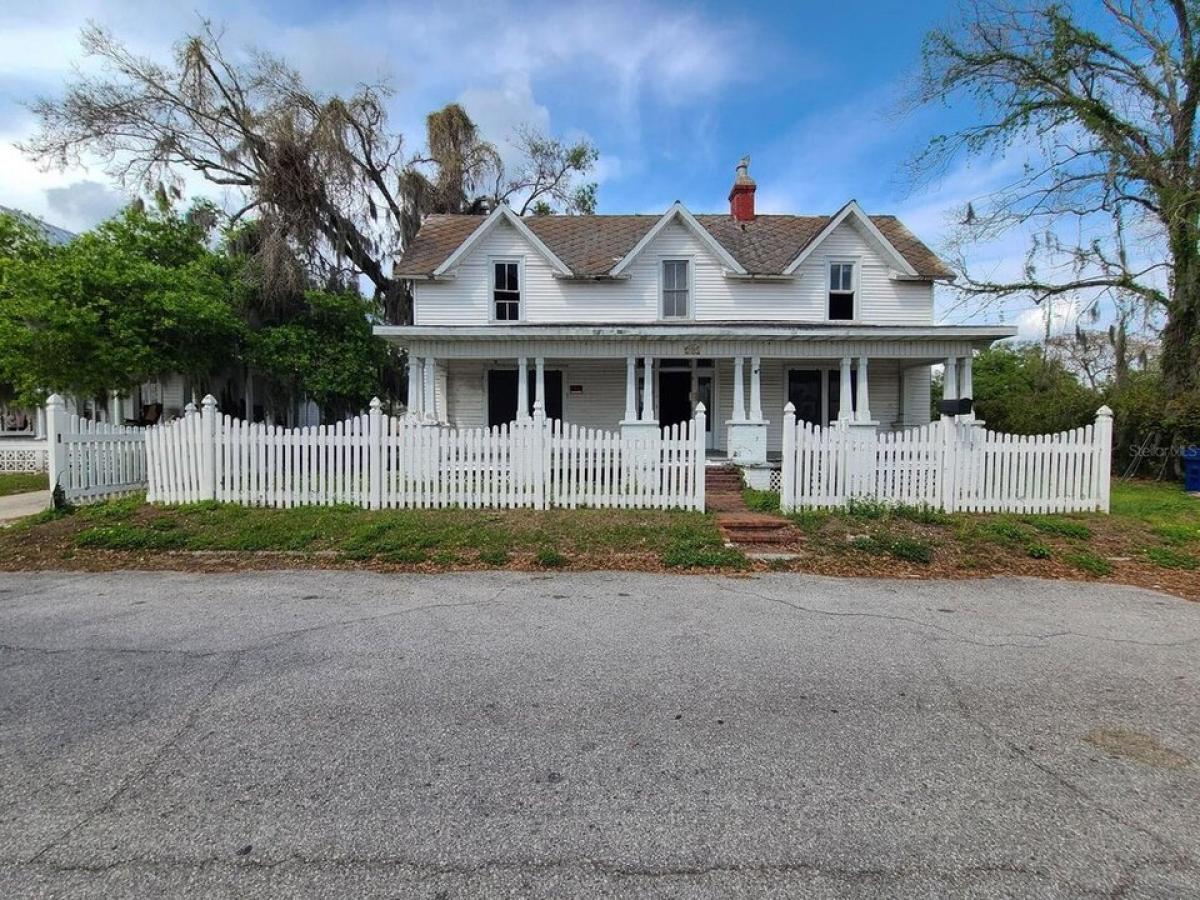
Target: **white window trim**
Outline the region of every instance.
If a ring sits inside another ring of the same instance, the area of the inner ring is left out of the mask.
[[[488,256],[487,297],[489,316],[489,322],[496,324],[522,323],[526,321],[526,288],[524,258],[512,256]],[[517,320],[505,319],[496,318],[495,295],[495,265],[502,263],[516,263],[518,267],[518,316]]]
[[[658,258],[657,271],[657,320],[665,322],[689,321],[695,319],[695,264],[694,257],[689,255],[665,255]],[[687,314],[683,316],[665,316],[664,311],[665,292],[664,275],[664,265],[668,262],[685,262],[687,266]]]
[[[825,261],[825,284],[824,303],[825,321],[851,324],[861,322],[861,306],[860,277],[862,262],[862,256],[826,256]],[[833,293],[831,283],[831,265],[848,263],[852,265],[852,281],[850,293],[853,299],[852,317],[848,319],[832,319],[829,315],[829,296]]]

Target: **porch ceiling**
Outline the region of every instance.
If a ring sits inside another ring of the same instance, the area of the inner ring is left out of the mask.
[[[710,357],[757,356],[765,358],[824,358],[850,356],[905,359],[912,362],[939,361],[950,355],[962,355],[1016,334],[1012,326],[861,325],[720,321],[714,322],[599,324],[535,324],[468,326],[375,326],[375,333],[415,354],[447,358],[477,358],[521,356],[616,358],[632,355],[659,357]]]

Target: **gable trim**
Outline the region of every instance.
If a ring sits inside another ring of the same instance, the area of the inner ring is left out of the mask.
[[[560,258],[535,234],[506,203],[498,206],[431,274],[435,278],[445,275],[447,271],[457,265],[495,226],[502,219],[507,221],[546,259],[559,275],[569,276],[573,273]]]
[[[746,274],[746,270],[695,218],[680,201],[675,201],[657,222],[609,272],[610,277],[619,276],[676,217],[680,218],[687,227],[694,232],[711,252],[720,259],[726,268],[739,274]]]
[[[853,215],[888,259],[892,269],[910,278],[919,278],[917,271],[879,229],[860,207],[855,200],[851,200],[836,213],[822,230],[804,247],[798,255],[784,270],[784,275],[792,275],[815,251],[820,244],[839,226]]]

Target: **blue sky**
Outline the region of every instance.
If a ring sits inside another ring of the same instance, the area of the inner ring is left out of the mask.
[[[173,40],[197,23],[197,10],[225,26],[232,47],[261,46],[286,57],[316,88],[349,91],[357,82],[387,76],[395,89],[392,120],[417,150],[424,113],[451,101],[462,102],[490,139],[502,145],[514,126],[526,122],[562,136],[587,135],[600,149],[600,212],[658,212],[678,198],[696,212],[724,210],[735,162],[750,153],[760,212],[830,213],[853,196],[870,212],[896,212],[932,246],[943,238],[947,213],[1003,176],[1007,163],[955,170],[940,184],[914,191],[904,178],[903,163],[953,114],[943,109],[902,116],[897,104],[919,63],[922,35],[950,14],[950,4],[845,1],[837,4],[632,2],[372,3],[293,2],[252,5],[201,0],[173,10],[148,0],[73,0],[10,8],[0,40],[0,204],[24,208],[66,228],[87,228],[123,202],[94,164],[63,172],[41,172],[10,145],[33,129],[22,102],[60,89],[72,66],[80,64],[77,31],[88,18],[108,26],[137,50],[163,58]],[[998,272],[1019,265],[1020,248],[1004,244],[979,250],[980,266]],[[1017,321],[1025,309],[987,315]]]

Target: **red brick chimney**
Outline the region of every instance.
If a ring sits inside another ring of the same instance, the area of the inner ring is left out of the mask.
[[[739,222],[753,221],[755,217],[754,198],[756,187],[756,183],[748,174],[750,158],[747,156],[742,158],[736,168],[736,177],[729,194],[730,212],[733,219]]]

